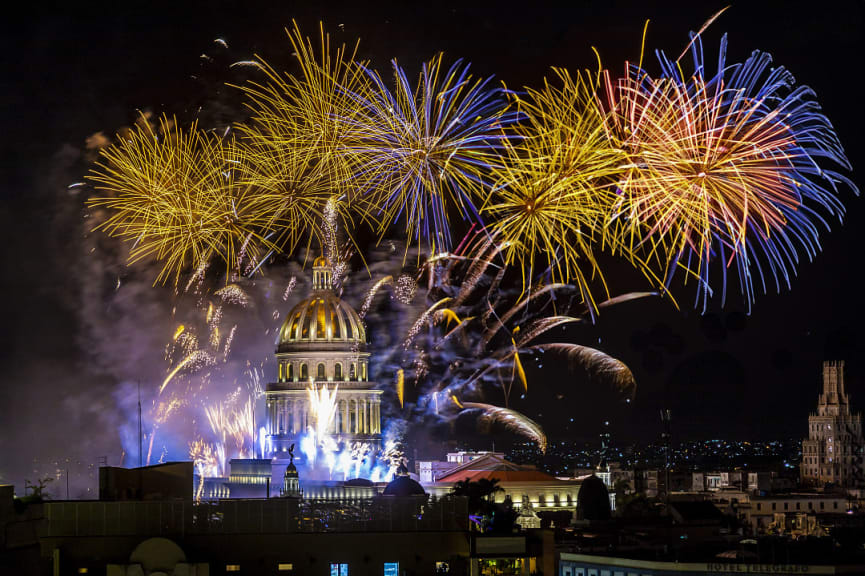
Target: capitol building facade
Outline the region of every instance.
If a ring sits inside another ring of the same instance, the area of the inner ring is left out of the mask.
[[[366,330],[357,312],[334,293],[332,267],[324,257],[318,257],[313,264],[313,282],[311,294],[289,312],[278,334],[276,354],[279,380],[266,386],[267,433],[272,457],[284,458],[292,444],[296,444],[315,422],[313,392],[334,395],[335,412],[326,431],[338,444],[349,445],[358,442],[368,443],[374,450],[381,447],[381,391],[369,378]]]

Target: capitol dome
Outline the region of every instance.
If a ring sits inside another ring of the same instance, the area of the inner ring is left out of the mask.
[[[349,305],[334,294],[332,287],[332,272],[330,264],[325,258],[321,257],[315,259],[313,267],[313,289],[311,295],[296,305],[288,314],[279,332],[277,347],[278,351],[287,351],[300,345],[305,346],[331,343],[363,347],[366,343],[366,334],[364,326],[357,312]]]
[[[277,381],[268,384],[266,389],[267,431],[273,456],[285,458],[295,444],[302,441],[307,431],[317,426],[316,401],[333,401],[333,412],[325,432],[339,445],[349,446],[359,442],[379,449],[381,445],[381,424],[380,399],[382,391],[369,377],[369,353],[366,349],[366,330],[357,312],[334,293],[332,268],[327,259],[320,257],[314,260],[312,284],[310,295],[290,310],[277,334],[276,345]],[[286,473],[285,494],[300,493],[295,469],[289,466]]]

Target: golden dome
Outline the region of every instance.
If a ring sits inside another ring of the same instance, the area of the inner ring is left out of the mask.
[[[311,296],[297,304],[288,314],[280,330],[278,345],[280,349],[285,345],[300,344],[331,343],[366,344],[366,336],[364,326],[357,312],[350,306],[341,300],[331,290],[318,290]]]
[[[278,351],[282,351],[295,345],[334,344],[350,345],[355,348],[366,344],[365,328],[359,316],[354,309],[335,295],[332,289],[332,272],[329,261],[323,255],[314,260],[312,295],[296,305],[288,314],[279,332]]]

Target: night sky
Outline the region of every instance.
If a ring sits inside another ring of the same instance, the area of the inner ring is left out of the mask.
[[[86,138],[99,130],[108,134],[133,120],[137,108],[169,113],[189,122],[200,104],[212,115],[234,104],[237,95],[220,84],[238,77],[202,69],[201,53],[214,53],[214,38],[225,38],[231,50],[221,57],[242,60],[259,53],[275,65],[289,64],[291,51],[282,29],[296,17],[305,33],[314,35],[320,18],[338,41],[361,39],[361,55],[383,70],[392,56],[410,70],[439,50],[472,62],[475,73],[495,76],[513,87],[539,84],[550,65],[575,69],[594,66],[594,45],[607,66],[618,73],[626,59],[638,60],[643,22],[651,18],[647,45],[677,55],[688,41],[688,31],[697,29],[725,2],[500,2],[480,5],[472,2],[385,3],[377,2],[180,2],[66,3],[6,19],[0,39],[0,96],[2,147],[0,162],[3,328],[0,332],[0,483],[29,477],[33,457],[49,459],[68,453],[91,462],[118,449],[111,413],[116,412],[116,379],[97,369],[81,317],[93,296],[78,283],[87,256],[82,237],[83,194],[70,194],[65,187],[82,179],[87,169]],[[565,372],[561,366],[529,367],[530,396],[516,406],[543,424],[552,437],[595,437],[599,422],[609,418],[613,435],[624,441],[655,439],[659,431],[658,408],[673,408],[675,434],[682,438],[764,439],[803,435],[820,389],[820,363],[825,359],[847,360],[848,390],[857,409],[865,408],[865,339],[863,335],[863,201],[844,189],[848,218],[823,237],[823,251],[814,262],[803,262],[791,291],[759,296],[750,316],[734,296],[723,310],[716,301],[703,317],[692,309],[693,290],[678,290],[679,311],[667,300],[633,302],[604,314],[596,327],[560,335],[590,342],[625,361],[635,373],[639,389],[634,403],[621,405],[605,387]],[[854,168],[853,179],[862,187],[865,162],[863,142],[865,3],[735,2],[703,36],[707,49],[715,49],[723,32],[729,32],[728,61],[740,61],[756,48],[768,51],[802,83],[811,85],[837,130]],[[614,293],[645,287],[614,270],[610,281]],[[647,53],[648,69],[657,71],[653,57]]]

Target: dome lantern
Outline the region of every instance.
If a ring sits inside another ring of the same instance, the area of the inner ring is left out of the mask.
[[[277,352],[291,352],[297,346],[325,346],[346,348],[356,352],[364,349],[366,345],[366,332],[362,320],[354,309],[336,295],[333,290],[333,274],[330,262],[325,258],[320,256],[313,262],[313,275],[312,290],[310,296],[297,304],[288,314],[279,332],[277,344]]]
[[[313,262],[313,290],[315,291],[332,290],[332,270],[330,262],[324,256],[320,256]]]

